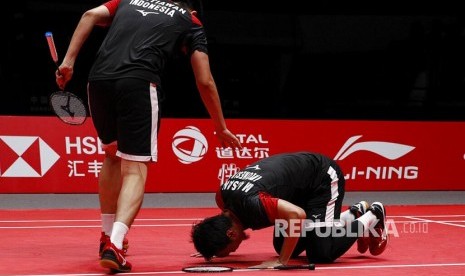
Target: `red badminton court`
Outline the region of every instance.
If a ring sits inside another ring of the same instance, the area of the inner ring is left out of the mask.
[[[314,271],[305,270],[277,271],[246,269],[248,267],[276,257],[271,243],[272,235],[272,228],[256,231],[248,231],[251,237],[232,255],[226,258],[213,260],[213,265],[224,265],[236,268],[233,275],[289,275],[293,274],[360,275],[371,273],[378,275],[465,275],[465,253],[463,249],[465,237],[465,205],[420,205],[408,206],[387,206],[390,235],[390,244],[382,255],[375,257],[367,253],[362,255],[357,252],[355,245],[335,263],[318,265]],[[0,233],[2,248],[0,252],[0,275],[105,275],[110,272],[98,265],[98,243],[100,232],[99,209],[87,209],[58,209],[4,210],[0,211]],[[145,208],[141,212],[128,236],[130,245],[128,252],[128,259],[133,265],[133,271],[126,275],[165,275],[188,274],[180,270],[186,266],[205,265],[203,259],[189,256],[195,252],[189,236],[192,224],[205,217],[217,214],[218,210],[214,208]],[[305,264],[305,255],[293,260],[291,264]]]

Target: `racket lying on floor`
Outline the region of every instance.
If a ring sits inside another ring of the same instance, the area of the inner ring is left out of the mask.
[[[233,270],[240,269],[227,266],[190,266],[188,267],[184,267],[181,271],[192,273],[211,273],[228,272],[232,272]],[[304,270],[302,269],[309,270],[315,270],[315,264],[309,264],[307,265],[283,265],[275,267],[268,270]],[[248,269],[246,268],[240,268],[243,269]]]
[[[56,116],[64,122],[71,125],[80,125],[84,123],[87,117],[87,112],[86,107],[84,103],[79,97],[72,93],[68,92],[63,90],[64,91],[57,91],[51,94],[49,98],[49,103],[53,110]],[[48,44],[50,51],[51,56],[56,66],[59,73],[60,73],[58,63],[58,56],[53,38],[53,34],[50,32],[46,32],[45,34]]]

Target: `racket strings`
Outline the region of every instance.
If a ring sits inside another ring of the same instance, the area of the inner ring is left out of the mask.
[[[86,120],[87,116],[87,112],[86,108],[81,99],[74,95],[68,92],[58,92],[53,94],[50,98],[50,103],[56,115],[62,120],[67,123],[72,124],[82,124]]]

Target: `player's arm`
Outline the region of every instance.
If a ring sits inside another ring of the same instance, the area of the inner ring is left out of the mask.
[[[227,128],[223,114],[217,87],[211,72],[208,55],[204,52],[198,50],[194,50],[190,59],[198,90],[202,100],[214,124],[215,132],[223,147],[237,147],[241,148],[240,142],[235,135],[232,134]]]
[[[278,266],[287,264],[298,242],[301,231],[301,226],[302,222],[306,217],[305,211],[301,208],[287,201],[282,199],[278,199],[277,206],[277,210],[276,219],[285,220],[287,223],[286,233],[280,253],[278,260],[264,262],[259,265],[250,268],[270,268]]]
[[[282,219],[287,221],[289,226],[286,230],[287,237],[285,237],[278,261],[282,264],[287,264],[298,242],[301,231],[302,222],[306,217],[306,213],[302,208],[282,199],[278,199],[278,209],[277,218]],[[295,233],[289,232],[290,230],[294,230]],[[293,229],[294,226],[298,229]]]
[[[97,7],[87,11],[82,15],[80,20],[74,32],[67,50],[67,52],[59,68],[60,73],[57,77],[57,83],[60,88],[63,88],[66,83],[72,78],[74,65],[79,52],[85,42],[95,26],[97,25],[102,26],[108,25],[111,21],[110,11],[108,9],[105,5],[101,5]]]

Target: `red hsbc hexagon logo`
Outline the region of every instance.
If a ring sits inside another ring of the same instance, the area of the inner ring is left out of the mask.
[[[43,177],[47,172],[56,162],[60,157],[46,142],[39,137],[35,136],[0,136],[0,177]]]

